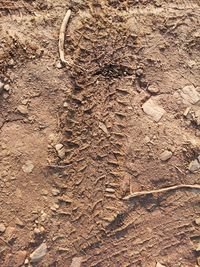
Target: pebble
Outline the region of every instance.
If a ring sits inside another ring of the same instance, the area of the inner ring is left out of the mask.
[[[56,67],[59,69],[62,69],[63,67],[60,61],[56,63]]]
[[[6,229],[5,225],[2,223],[0,223],[0,233],[4,233]]]
[[[48,190],[44,189],[42,189],[41,194],[45,196],[49,195],[48,194]]]
[[[196,248],[196,251],[199,252],[200,252],[200,242]]]
[[[154,84],[150,85],[147,89],[147,91],[153,94],[158,94],[159,92],[159,88]]]
[[[49,208],[53,211],[57,211],[59,209],[59,205],[55,203]]]
[[[28,110],[27,106],[23,105],[18,105],[17,109],[19,113],[23,114],[24,115],[28,114]]]
[[[47,218],[48,217],[47,213],[46,213],[42,211],[41,216],[40,218],[43,223]]]
[[[200,94],[196,89],[194,86],[195,85],[187,85],[189,86],[185,86],[181,91],[180,94],[182,98],[183,103],[187,105],[192,105],[190,104],[194,105],[197,104],[200,100]]]
[[[36,235],[40,235],[45,233],[45,228],[42,226],[38,227],[40,228],[35,228],[34,231],[35,236]]]
[[[99,122],[99,127],[104,133],[108,135],[109,133],[107,128],[105,124],[101,122]]]
[[[144,103],[142,107],[144,112],[150,117],[151,117],[152,120],[156,122],[159,122],[163,115],[164,115],[165,111],[162,107],[157,104],[154,100],[150,98],[149,100]]]
[[[166,266],[162,264],[158,262],[157,262],[156,267],[164,267]]]
[[[66,102],[64,102],[63,105],[64,108],[67,108],[68,107],[68,103]]]
[[[114,193],[115,191],[115,189],[111,188],[106,188],[106,190],[105,191],[109,193]]]
[[[18,218],[17,217],[15,223],[17,226],[24,227],[25,226],[23,222]]]
[[[161,161],[165,161],[169,160],[172,156],[173,155],[171,151],[167,150],[166,150],[162,153],[161,153],[160,157]]]
[[[35,263],[41,261],[43,259],[47,252],[47,247],[46,243],[42,243],[34,252],[30,254],[30,258],[32,263]]]
[[[31,173],[33,171],[34,167],[33,163],[31,161],[28,161],[22,166],[22,170],[26,173]]]
[[[135,73],[136,73],[137,78],[138,77],[140,77],[144,76],[144,70],[142,68],[138,68]]]
[[[27,259],[25,259],[24,264],[27,265],[29,264],[29,260]]]
[[[60,194],[60,190],[55,188],[53,188],[52,191],[52,195],[55,196],[59,195]]]
[[[197,172],[200,168],[200,164],[198,160],[197,159],[192,161],[191,161],[188,167],[189,171],[193,173]]]
[[[10,86],[11,85],[7,84],[4,86],[4,90],[8,92],[10,91]]]
[[[149,136],[145,136],[144,140],[144,144],[145,142],[146,144],[151,142],[151,140]]]
[[[57,152],[59,158],[62,159],[65,157],[65,149],[62,143],[61,145],[60,143],[56,145],[55,144],[55,148]]]
[[[81,265],[83,261],[83,257],[74,257],[72,260],[70,267],[81,267]]]
[[[196,218],[195,221],[196,225],[199,225],[200,227],[200,217],[198,218]]]

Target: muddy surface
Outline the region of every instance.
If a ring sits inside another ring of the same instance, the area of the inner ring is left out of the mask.
[[[127,200],[128,196],[135,192],[165,188],[174,185],[198,185],[200,169],[200,51],[200,1],[149,1],[123,0],[87,1],[77,0],[15,1],[3,0],[0,4],[0,30],[1,34],[0,51],[0,193],[0,266],[5,267],[32,266],[85,267],[93,266],[140,267],[194,267],[200,264],[200,205],[199,191],[194,189],[183,189],[141,196]],[[66,12],[70,7],[72,14],[66,31],[65,54],[69,64],[61,65],[59,61],[58,38],[61,23]]]

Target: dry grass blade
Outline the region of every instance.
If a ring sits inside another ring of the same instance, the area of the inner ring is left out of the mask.
[[[135,197],[148,195],[150,194],[161,193],[174,190],[182,189],[186,188],[184,189],[195,189],[200,190],[200,185],[192,185],[180,184],[182,185],[178,185],[164,188],[154,190],[146,191],[142,191],[133,193],[123,198],[123,200],[129,200]]]
[[[59,36],[59,51],[60,59],[62,63],[69,63],[65,60],[64,47],[65,37],[65,33],[68,22],[71,15],[71,10],[68,10],[65,16],[61,25]]]

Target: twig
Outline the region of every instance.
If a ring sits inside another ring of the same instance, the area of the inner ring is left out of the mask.
[[[7,246],[11,248],[11,245],[5,240],[1,237],[0,236],[0,240],[6,244]]]
[[[123,198],[123,200],[129,200],[135,197],[147,195],[156,193],[160,193],[174,190],[186,188],[184,189],[195,189],[200,190],[200,185],[192,185],[180,184],[182,185],[177,185],[169,187],[158,189],[157,190],[143,191],[133,193]]]
[[[60,168],[61,169],[69,167],[69,165],[47,165],[47,167],[52,168]]]
[[[61,25],[59,36],[59,49],[60,59],[62,63],[67,63],[68,65],[68,63],[65,59],[64,49],[65,33],[66,28],[70,17],[71,15],[71,10],[69,9],[66,14]]]

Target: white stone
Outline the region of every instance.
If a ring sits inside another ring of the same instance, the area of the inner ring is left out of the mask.
[[[2,223],[0,223],[0,233],[4,233],[6,229],[5,225]]]
[[[191,161],[191,163],[189,165],[188,169],[193,173],[197,172],[200,168],[200,162],[199,164],[198,160],[195,160]]]
[[[32,263],[34,263],[38,262],[43,259],[47,252],[47,247],[46,243],[42,243],[32,254],[31,252],[30,258]]]
[[[33,163],[31,161],[28,161],[22,166],[22,170],[26,173],[31,173],[33,171],[34,167]]]
[[[164,115],[165,111],[162,107],[157,104],[154,100],[150,98],[149,100],[144,103],[142,107],[144,112],[154,121],[157,122],[159,122],[163,115]]]
[[[163,265],[158,262],[157,261],[156,267],[165,267],[165,265]]]
[[[180,94],[183,100],[183,103],[187,105],[192,105],[190,104],[194,105],[197,104],[200,100],[200,94],[193,85],[187,85],[189,86],[185,86],[181,91]]]
[[[161,152],[160,158],[162,161],[166,161],[170,159],[172,156],[173,155],[171,151],[167,150],[165,150],[162,154]]]
[[[159,91],[159,89],[157,85],[153,84],[151,85],[149,85],[147,89],[150,93],[155,94],[157,94]]]
[[[19,105],[17,108],[17,109],[19,112],[20,113],[24,115],[28,114],[28,110],[27,106],[23,105]]]

